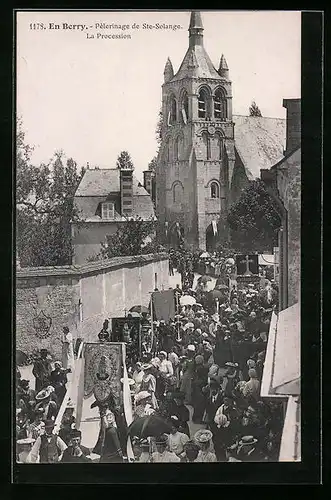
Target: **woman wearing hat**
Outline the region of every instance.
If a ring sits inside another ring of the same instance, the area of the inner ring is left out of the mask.
[[[146,391],[150,394],[151,398],[152,406],[156,410],[158,406],[155,394],[156,388],[156,379],[152,372],[153,367],[152,363],[146,363],[142,365],[143,375],[141,385],[140,387],[141,391]]]
[[[147,391],[141,391],[135,396],[134,401],[135,405],[134,414],[134,418],[137,418],[142,417],[146,415],[151,414],[151,410],[153,410],[154,411],[152,407],[152,401],[151,394]]]
[[[180,423],[179,419],[173,414],[170,419],[171,425],[171,433],[169,434],[168,443],[169,451],[174,453],[180,458],[182,458],[184,453],[184,445],[189,441],[189,437],[184,433],[179,431]]]
[[[202,388],[206,386],[208,377],[208,369],[204,363],[204,359],[202,355],[195,356],[195,369],[192,381],[192,405],[194,409],[192,419],[193,423],[202,423],[203,416],[205,409],[205,403],[206,403],[204,394],[202,392]]]
[[[257,377],[257,375],[256,370],[252,368],[248,372],[249,380],[245,385],[242,390],[243,396],[246,398],[252,398],[256,401],[260,399],[260,383]]]
[[[54,389],[51,385],[39,392],[36,396],[36,400],[37,404],[36,405],[35,410],[42,409],[43,411],[43,419],[53,420],[54,421],[56,417],[58,410],[57,404],[51,398],[52,393]]]
[[[182,373],[183,373],[181,381],[180,391],[185,393],[185,397],[184,403],[189,405],[191,404],[192,392],[192,382],[194,374],[195,366],[195,361],[194,361],[196,349],[194,345],[190,344],[187,347],[187,357],[182,366]]]
[[[168,436],[164,434],[156,438],[155,442],[157,451],[153,453],[152,452],[151,463],[165,463],[180,462],[180,458],[174,453],[167,450],[168,444]]]
[[[198,445],[192,441],[188,441],[184,446],[184,451],[183,456],[181,459],[182,462],[189,463],[193,463],[196,459],[198,455],[200,449]]]
[[[213,435],[211,431],[203,429],[200,429],[195,433],[194,438],[200,449],[197,457],[194,462],[217,462],[216,455],[210,451],[211,446],[211,442]]]
[[[135,365],[134,370],[132,375],[132,379],[133,379],[135,383],[135,388],[134,386],[135,392],[137,395],[140,391],[140,389],[144,373],[142,369],[142,364],[141,362],[137,362]]]

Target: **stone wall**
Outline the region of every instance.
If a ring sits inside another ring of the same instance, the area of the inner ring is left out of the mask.
[[[80,337],[87,341],[94,341],[101,328],[104,319],[113,317],[122,316],[134,305],[142,304],[148,306],[151,293],[156,286],[160,290],[169,288],[169,270],[167,254],[158,254],[135,257],[120,257],[104,261],[78,266],[73,266],[46,268],[28,268],[17,271],[16,280],[16,348],[28,354],[32,353],[34,349],[46,348],[57,358],[61,358],[61,348],[60,337],[63,326],[68,325],[75,339]],[[45,315],[46,322],[51,321],[49,333],[44,339],[38,335],[37,321],[40,314]]]

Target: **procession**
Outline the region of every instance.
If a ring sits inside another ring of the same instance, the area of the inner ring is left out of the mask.
[[[137,463],[179,462],[274,461],[279,451],[283,419],[281,404],[266,402],[259,396],[271,313],[277,306],[277,287],[261,273],[256,282],[241,286],[234,282],[231,289],[225,284],[235,272],[234,258],[222,259],[220,276],[216,279],[208,275],[198,275],[193,268],[181,272],[184,283],[190,282],[191,271],[195,277],[194,288],[179,285],[164,292],[173,299],[172,316],[168,321],[155,319],[159,314],[155,307],[134,306],[128,313],[120,335],[116,330],[114,321],[106,319],[94,340],[103,346],[120,341],[126,345],[126,367],[133,421],[128,425],[125,415],[123,396],[117,401],[108,385],[106,393],[94,391],[94,407],[99,408],[100,428],[97,441],[92,449],[83,446],[84,436],[76,424],[74,403],[69,399],[63,414],[58,432],[54,432],[56,419],[65,396],[68,377],[76,361],[69,328],[63,327],[62,344],[63,359],[50,363],[47,351],[42,350],[34,365],[35,391],[29,388],[29,381],[21,378],[17,368],[16,421],[20,462],[35,463],[75,462],[110,463],[118,462]],[[97,374],[100,381],[106,381],[110,371],[106,356],[101,356]],[[182,263],[188,257],[182,251]],[[128,441],[131,448],[131,458],[128,453]]]

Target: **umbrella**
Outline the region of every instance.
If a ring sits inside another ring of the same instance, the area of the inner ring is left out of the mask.
[[[129,310],[130,312],[145,313],[149,313],[149,309],[145,306],[139,305],[135,305]]]
[[[164,433],[171,433],[171,426],[162,418],[154,414],[146,416],[137,418],[132,422],[128,428],[128,435],[132,437],[136,436],[140,438],[146,438],[152,436],[158,436]]]
[[[210,254],[207,252],[203,252],[200,256],[200,258],[205,258],[210,257]]]
[[[224,298],[224,296],[220,290],[217,290],[215,289],[211,291],[210,290],[209,294],[212,298],[213,299],[220,298]]]
[[[198,280],[199,283],[207,283],[208,281],[212,281],[211,277],[206,275],[205,276],[201,276]]]
[[[189,328],[194,328],[194,324],[191,322],[187,323],[184,327],[184,331],[185,330]]]
[[[130,313],[131,317],[140,317],[140,314],[137,312],[131,312],[130,310],[129,315]]]
[[[180,305],[184,306],[188,305],[192,305],[196,303],[196,299],[193,297],[189,295],[185,295],[180,298]]]
[[[219,290],[225,290],[229,288],[227,285],[223,284],[220,284],[216,286],[216,289]]]

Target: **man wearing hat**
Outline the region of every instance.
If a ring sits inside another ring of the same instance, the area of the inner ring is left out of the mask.
[[[258,441],[254,436],[243,436],[239,443],[237,454],[239,460],[246,462],[258,462],[262,460],[262,456],[256,445]]]
[[[47,386],[48,386],[50,382],[51,366],[49,359],[47,359],[48,351],[45,349],[40,349],[40,357],[35,361],[34,366],[32,372],[36,379],[35,384],[35,388],[36,392],[39,392]]]
[[[51,383],[55,390],[55,393],[57,397],[58,406],[60,407],[64,398],[66,391],[66,385],[68,381],[67,377],[67,373],[70,373],[71,369],[70,368],[66,369],[66,370],[62,368],[62,365],[60,361],[56,361],[54,364],[54,369],[51,373],[50,378]]]
[[[179,424],[179,430],[184,433],[188,436],[190,436],[189,426],[188,423],[190,419],[190,414],[188,408],[184,405],[185,393],[178,391],[173,393],[173,403],[171,407],[170,415],[174,415],[178,418]]]
[[[33,408],[35,404],[35,392],[29,388],[29,380],[21,379],[18,384],[17,391],[17,397],[19,401],[18,405],[25,411],[30,419],[33,417]]]
[[[61,462],[68,463],[80,463],[91,462],[91,459],[87,456],[91,454],[89,449],[81,445],[81,431],[76,429],[71,430],[69,445],[64,451],[62,457]]]
[[[153,453],[152,452],[151,462],[154,463],[165,463],[180,462],[180,458],[174,453],[167,450],[168,443],[168,439],[167,435],[164,434],[156,438],[155,442],[157,451]]]
[[[194,361],[196,349],[194,345],[190,344],[187,347],[187,358],[184,362],[182,366],[182,373],[183,373],[181,381],[180,391],[185,393],[185,397],[185,401],[184,399],[185,404],[191,404],[192,392],[192,382],[194,374],[195,366],[195,361]]]
[[[200,448],[197,458],[196,457],[195,462],[217,462],[216,455],[210,451],[211,442],[213,435],[211,431],[204,429],[200,429],[195,433],[194,438],[195,442],[197,443]]]
[[[38,437],[35,442],[31,450],[27,461],[33,463],[37,462],[38,458],[40,463],[56,463],[60,461],[63,453],[67,446],[61,438],[57,435],[53,433],[54,428],[55,424],[52,420],[45,420],[45,433]]]

